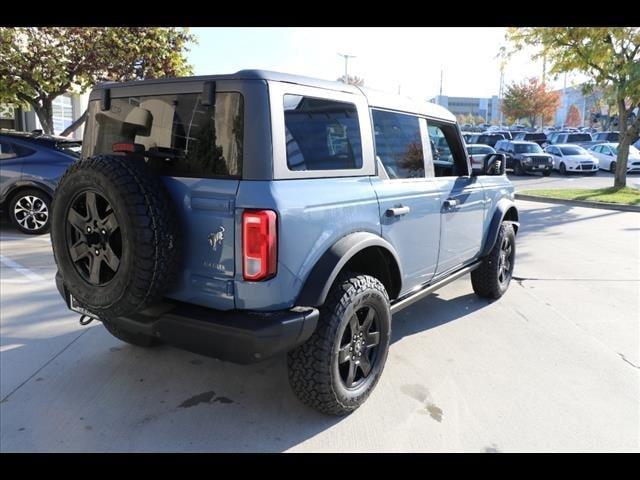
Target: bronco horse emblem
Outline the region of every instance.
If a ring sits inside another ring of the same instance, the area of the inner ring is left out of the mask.
[[[224,227],[220,226],[220,230],[218,232],[209,234],[208,240],[210,245],[215,252],[217,250],[217,246],[220,245],[221,246],[224,239],[224,235],[225,229]]]

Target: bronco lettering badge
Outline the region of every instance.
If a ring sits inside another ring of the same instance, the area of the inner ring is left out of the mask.
[[[213,233],[209,234],[208,240],[211,247],[212,247],[213,251],[217,251],[217,246],[219,245],[221,246],[224,239],[224,234],[225,230],[223,226],[218,227],[220,228],[218,232]]]

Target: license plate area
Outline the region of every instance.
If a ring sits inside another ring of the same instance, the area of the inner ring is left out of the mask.
[[[99,320],[99,317],[95,314],[86,309],[79,305],[72,295],[70,293],[69,296],[69,306],[70,310],[97,320]]]

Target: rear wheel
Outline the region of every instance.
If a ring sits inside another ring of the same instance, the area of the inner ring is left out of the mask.
[[[475,293],[482,297],[496,299],[500,298],[507,290],[512,276],[515,260],[515,232],[512,224],[508,222],[503,222],[500,227],[498,237],[494,246],[490,253],[484,258],[480,266],[475,270],[471,274],[472,285]]]
[[[353,411],[365,402],[380,378],[388,353],[391,328],[391,316],[388,295],[381,282],[372,276],[349,273],[340,276],[333,286],[321,311],[320,319],[316,330],[308,341],[288,353],[288,371],[290,384],[297,397],[305,404],[326,414],[344,415]]]
[[[29,189],[20,191],[12,197],[9,207],[9,215],[12,222],[21,232],[28,234],[43,234],[49,232],[50,222],[50,211],[51,197],[39,189]]]

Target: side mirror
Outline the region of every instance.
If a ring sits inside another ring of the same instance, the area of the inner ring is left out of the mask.
[[[473,175],[489,175],[493,176],[500,175],[504,175],[506,170],[506,157],[503,153],[487,154],[483,159],[483,164],[482,168],[472,168]]]

